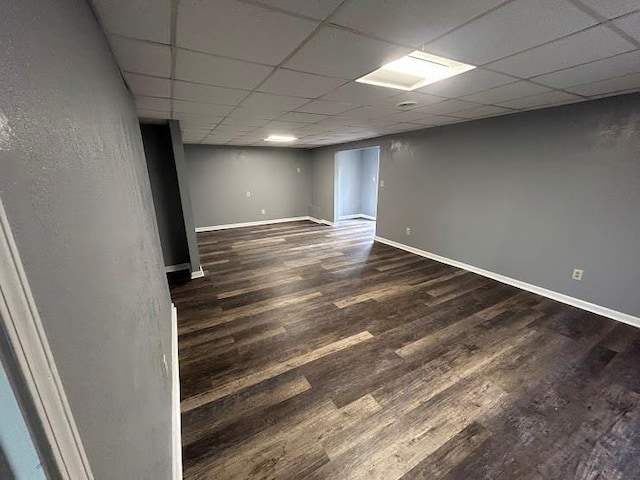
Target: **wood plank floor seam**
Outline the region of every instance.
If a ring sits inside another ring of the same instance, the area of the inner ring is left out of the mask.
[[[640,330],[435,261],[373,242],[374,222],[353,219],[332,227],[304,221],[199,233],[198,240],[205,277],[183,282],[179,273],[170,274],[172,298],[178,309],[182,403],[184,479],[404,479],[635,479],[640,468]]]

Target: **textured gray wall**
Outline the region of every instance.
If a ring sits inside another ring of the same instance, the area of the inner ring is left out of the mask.
[[[362,164],[361,173],[361,213],[375,218],[377,209],[377,187],[378,183],[377,179],[378,175],[379,149],[375,148],[361,149],[361,160]]]
[[[340,152],[335,157],[336,161],[338,188],[336,201],[337,203],[337,215],[339,219],[342,217],[361,213],[362,162],[362,150],[349,150]]]
[[[633,315],[640,316],[640,296],[636,293],[640,280],[640,125],[640,95],[635,94],[465,123],[313,150],[312,170],[320,175],[313,179],[312,202],[321,216],[333,211],[333,156],[339,150],[381,145],[380,178],[386,183],[379,191],[377,235],[513,278]],[[583,282],[570,280],[573,267],[585,268]],[[412,236],[404,236],[405,227],[412,227]]]
[[[181,204],[183,221],[183,227],[186,234],[190,266],[190,270],[193,274],[201,269],[196,235],[192,209],[187,167],[179,121],[170,119],[169,124],[171,140]]]
[[[171,474],[171,379],[162,358],[170,359],[170,302],[139,126],[132,102],[103,35],[87,3],[81,0],[6,0],[1,3],[0,62],[0,192],[71,407],[96,479],[169,479]]]
[[[185,152],[195,227],[199,227],[303,216],[308,215],[311,195],[310,180],[309,154],[306,150],[275,148],[230,147],[202,145],[185,145]],[[251,191],[251,197],[246,197],[246,191]],[[266,209],[266,215],[261,214],[262,209]],[[299,174],[297,168],[302,169]]]
[[[141,130],[157,221],[165,266],[189,263],[189,255],[182,208],[170,133],[168,125],[155,125],[141,125]]]

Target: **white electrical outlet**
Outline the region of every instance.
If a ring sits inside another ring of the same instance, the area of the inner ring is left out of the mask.
[[[384,187],[384,180],[380,180],[380,186],[381,188]]]
[[[301,168],[299,167],[297,167],[297,173],[301,173]]]
[[[572,273],[572,279],[578,281],[582,281],[584,270],[575,268]]]
[[[249,198],[251,197],[251,192],[249,191],[246,192],[246,197]]]
[[[265,215],[266,214],[266,210],[264,209],[262,209],[261,212],[262,215]]]
[[[407,236],[411,235],[411,228],[407,227],[406,226],[405,233]]]
[[[374,175],[373,180],[374,184],[376,182],[376,178]]]

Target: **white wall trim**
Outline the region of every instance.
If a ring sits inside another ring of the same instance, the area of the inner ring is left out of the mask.
[[[354,214],[341,216],[340,215],[339,220],[343,220],[354,219],[362,218],[375,221],[376,217],[360,213],[356,214]]]
[[[316,223],[325,225],[330,226],[334,226],[334,223],[330,221],[323,219],[319,219],[310,216],[306,218],[311,221]]]
[[[172,413],[172,448],[173,452],[172,459],[172,476],[173,480],[182,480],[183,477],[181,431],[180,391],[179,361],[178,352],[178,336],[177,309],[173,303],[171,305],[171,350],[172,360],[171,364],[172,386],[172,400],[171,405]]]
[[[192,281],[194,279],[201,278],[205,276],[201,265],[199,269],[200,270],[194,271],[196,272],[191,272],[191,277]]]
[[[195,229],[197,233],[221,230],[246,227],[266,225],[279,223],[292,222],[298,221],[309,220],[309,216],[301,216],[299,217],[293,217],[276,219],[247,222],[220,225],[200,227],[196,227]]]
[[[191,267],[189,263],[182,263],[184,264],[180,264],[165,266],[165,272],[168,273],[180,271],[187,270]]]
[[[602,306],[598,305],[538,286],[531,284],[454,260],[413,247],[378,236],[375,236],[375,241],[424,257],[469,271],[492,279],[569,305],[627,324],[640,328],[640,318]]]
[[[70,479],[94,479],[91,468],[71,410],[34,300],[2,202],[0,200],[0,319],[12,348],[20,375],[33,402],[36,412],[40,419],[46,440],[51,448],[53,459],[63,478]]]

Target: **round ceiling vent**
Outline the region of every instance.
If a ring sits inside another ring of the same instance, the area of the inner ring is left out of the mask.
[[[396,105],[397,108],[401,110],[406,110],[414,107],[418,104],[416,103],[418,102],[410,100],[408,101],[403,101],[397,104]]]

